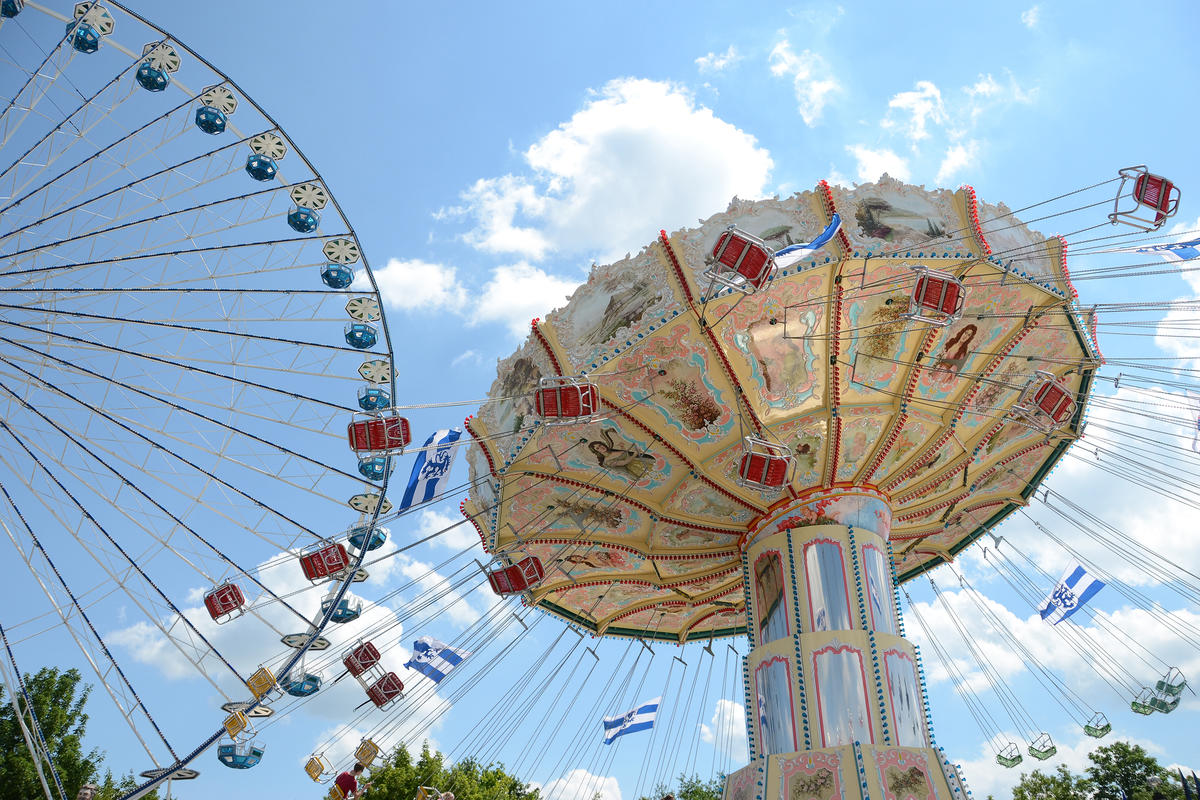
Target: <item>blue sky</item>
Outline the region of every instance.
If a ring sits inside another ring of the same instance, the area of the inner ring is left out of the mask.
[[[495,375],[494,364],[522,341],[531,319],[562,303],[593,264],[634,252],[657,235],[724,209],[731,196],[760,197],[808,189],[821,179],[845,183],[872,181],[881,173],[926,186],[972,184],[984,200],[1018,207],[1107,179],[1128,164],[1147,163],[1184,187],[1180,231],[1200,227],[1188,187],[1200,186],[1188,104],[1200,67],[1191,36],[1200,14],[1192,4],[1059,3],[791,5],[772,3],[463,5],[299,2],[287,6],[249,0],[233,4],[130,3],[228,74],[279,122],[320,171],[355,227],[384,290],[405,403],[432,403],[483,398]],[[245,774],[224,769],[205,755],[202,784],[181,790],[185,798],[223,791],[316,794],[299,765],[361,698],[343,690],[272,727],[263,765]],[[1050,485],[1109,513],[1109,521],[1183,563],[1200,564],[1200,545],[1165,532],[1194,529],[1194,511],[1169,506],[1068,458]],[[1116,734],[1144,743],[1167,763],[1187,763],[1198,705],[1193,695],[1172,716],[1134,717],[1064,648],[1046,645],[1045,662],[1068,673],[1109,712]],[[543,783],[560,780],[554,800],[575,800],[569,789],[592,786],[611,800],[633,799],[642,769],[632,744],[609,762],[596,746],[534,770],[514,747],[467,745],[465,751],[531,768],[527,778]],[[104,621],[170,723],[195,731],[210,728],[217,715],[187,697],[203,690],[127,618]],[[991,764],[982,734],[926,653],[937,736],[978,794],[1004,795],[1017,774]],[[988,653],[1059,744],[1064,762],[1078,769],[1091,744],[1051,707],[996,637],[981,636]],[[464,739],[519,674],[511,658],[474,693],[453,705],[429,733],[444,750]],[[722,725],[737,719],[738,708],[717,703],[719,657],[698,733],[685,724],[681,739],[697,737],[699,771],[740,766],[745,744],[720,747]],[[471,544],[460,527],[451,535],[380,568],[358,592],[369,600]],[[1081,302],[1195,297],[1200,285],[1167,275],[1148,283],[1095,281],[1079,284]],[[975,555],[961,567],[1017,629],[1039,634],[1030,614]],[[402,638],[458,635],[487,612],[488,595],[472,591],[428,628],[405,627]],[[699,648],[660,648],[639,701],[680,682],[669,655],[681,655],[692,670],[708,668]],[[1100,344],[1110,356],[1200,355],[1178,343],[1103,336]],[[1013,520],[1005,532],[1055,571],[1067,564],[1061,550],[1045,547],[1029,524]],[[456,518],[455,500],[393,532],[401,540],[436,530]],[[470,406],[413,413],[417,432],[458,424]],[[1196,652],[1148,630],[1149,645],[1200,673]],[[562,629],[546,619],[520,645],[524,654],[546,653]],[[1130,630],[1146,623],[1112,594],[1096,602]],[[1200,624],[1200,610],[1147,583],[1168,611]],[[561,722],[564,732],[598,724],[581,705]],[[108,746],[114,767],[137,756],[132,744],[114,739]],[[525,722],[531,729],[554,717],[548,693]],[[627,645],[603,645],[601,670],[614,667]],[[1084,227],[1073,219],[1034,225],[1047,234]],[[97,708],[93,736],[113,721]],[[927,587],[913,587],[913,600],[930,603]],[[941,571],[938,584],[948,590],[958,581]],[[955,590],[961,614],[975,614]],[[1096,256],[1072,266],[1109,263]]]

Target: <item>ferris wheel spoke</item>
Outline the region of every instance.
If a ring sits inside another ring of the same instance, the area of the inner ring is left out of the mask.
[[[50,482],[50,487],[35,489],[29,477],[22,480],[31,495],[39,501],[47,512],[58,520],[79,546],[110,578],[181,654],[222,696],[229,697],[203,666],[214,656],[243,684],[240,674],[224,656],[217,651],[128,553],[38,458],[4,420],[0,420],[0,429],[14,441],[38,469],[37,473]],[[79,515],[77,527],[61,515],[69,507],[63,503],[50,503],[52,493],[65,498]],[[136,573],[152,591],[141,594],[132,590],[129,580]],[[184,621],[185,628],[182,634],[174,633],[175,623],[164,627],[162,618]],[[86,526],[104,538],[94,540],[84,537],[81,530]],[[114,562],[121,563],[121,569],[117,568]],[[159,607],[152,610],[147,604]]]
[[[148,269],[142,264],[157,259],[183,259],[189,256],[203,257],[210,254],[233,258],[233,254],[255,248],[264,247],[279,251],[285,245],[310,245],[312,240],[293,238],[273,239],[233,245],[198,246],[165,251],[132,253],[110,258],[33,267],[16,270],[0,271],[2,276],[27,276],[33,280],[36,276],[53,274],[57,277],[70,277],[65,273],[76,273],[122,266],[132,269]],[[150,291],[165,287],[179,287],[179,291],[198,283],[211,283],[215,277],[230,279],[254,277],[303,268],[311,268],[327,262],[323,261],[302,264],[294,260],[291,264],[269,267],[265,271],[250,269],[245,271],[203,275],[183,274],[170,281],[159,279],[143,290]],[[204,291],[219,291],[301,293],[350,294],[354,290],[322,288],[307,290],[231,286],[224,289],[206,287]],[[137,291],[137,287],[107,287],[103,291],[111,291],[115,288]],[[250,261],[248,253],[244,258],[247,268],[258,262]],[[325,235],[330,238],[350,236],[347,233]],[[52,291],[37,285],[38,291]]]
[[[100,321],[126,325],[146,326],[152,328],[163,328],[207,335],[228,337],[247,340],[255,340],[344,353],[363,353],[363,350],[346,345],[339,345],[245,332],[235,332],[159,320],[128,318],[54,308],[47,306],[35,306],[37,312],[49,316],[58,316]],[[0,303],[0,308],[18,311],[30,311],[32,306],[25,304],[8,304]],[[216,322],[220,320],[200,320]],[[265,320],[247,320],[252,322]]]
[[[149,756],[156,763],[155,756],[132,718],[135,711],[141,711],[172,758],[178,758],[175,750],[146,706],[58,568],[44,548],[5,485],[0,480],[0,491],[19,519],[25,532],[56,579],[50,582],[35,565],[35,559],[20,546],[13,532],[6,528],[7,533],[62,622],[91,666],[115,705],[120,709],[127,724]],[[71,612],[63,608],[69,605],[90,632],[90,637],[80,633],[73,623]],[[98,646],[103,661],[108,662],[109,668],[102,668],[90,643],[93,639]],[[108,678],[111,669],[119,678],[121,682],[116,686]],[[57,586],[69,603],[62,602],[62,596],[51,586]]]
[[[19,116],[15,123],[11,114],[14,110],[23,111],[27,115],[36,108],[39,98],[44,98],[68,64],[73,60],[75,53],[72,49],[63,47],[68,37],[64,34],[47,54],[35,70],[26,72],[28,78],[0,113],[0,150],[4,147],[26,116]],[[20,105],[19,101],[25,94],[28,89],[31,97],[26,106]],[[38,95],[37,88],[42,85],[42,93]]]
[[[346,478],[366,491],[377,488],[375,484],[358,475],[331,467],[320,461],[240,429],[225,425],[185,408],[167,404],[171,408],[197,418],[211,422],[213,427],[229,435],[220,449],[196,447],[192,439],[206,435],[206,430],[198,428],[186,435],[162,435],[181,450],[190,449],[221,459],[231,457],[227,450],[236,435],[265,445],[282,453],[284,457],[269,468],[250,465],[240,459],[241,468],[262,477],[278,477],[283,484],[306,493],[313,493],[332,501],[337,501],[333,496],[319,494],[314,486],[328,477]],[[161,422],[156,418],[152,424],[143,419],[101,412],[99,405],[83,401],[56,385],[35,377],[28,371],[21,369],[23,375],[37,381],[61,396],[69,399],[92,414],[128,432],[164,453],[171,453],[179,459],[178,451],[165,446],[148,434],[162,432],[170,423],[170,412]],[[301,462],[317,469],[306,474],[315,485],[303,485],[292,478],[284,479],[280,476],[298,473],[294,462]],[[181,492],[176,486],[166,483],[167,488]],[[61,430],[67,430],[62,426],[55,426]],[[122,384],[113,384],[126,389]],[[112,453],[123,460],[120,454]],[[192,462],[184,460],[189,466]]]
[[[24,185],[17,187],[17,177],[13,177],[13,187],[9,196],[16,196],[31,181],[68,152],[74,144],[86,140],[86,135],[121,106],[135,92],[131,86],[130,91],[103,110],[90,124],[86,121],[76,124],[76,114],[86,120],[87,113],[105,92],[115,87],[139,62],[135,60],[129,66],[115,74],[112,79],[101,87],[35,141],[8,166],[0,171],[0,182],[5,181],[16,166],[35,166],[35,170]],[[28,161],[38,149],[48,143],[52,144],[59,139],[59,135],[69,124],[75,132],[67,135],[67,146],[52,157],[49,152],[42,155],[47,160],[42,164]],[[22,201],[18,200],[1,210],[3,214],[10,206]]]
[[[226,490],[231,491],[249,501],[256,507],[270,510],[281,519],[295,528],[316,538],[322,538],[319,533],[236,485],[230,480],[214,474],[209,470],[120,421],[82,400],[73,396],[56,385],[22,369],[22,373],[57,393],[80,404],[94,416],[103,419],[145,443],[167,460],[175,460],[187,466],[197,474],[203,475],[219,484]],[[57,432],[70,438],[70,432],[21,398],[6,385],[0,382],[0,388],[6,392],[21,406],[54,427]],[[288,481],[281,482],[308,493],[313,490]],[[88,453],[87,448],[76,439],[74,444]],[[324,498],[333,501],[333,497]]]
[[[142,242],[134,252],[144,252],[151,248],[147,242],[150,233],[149,228],[165,222],[177,222],[186,215],[207,212],[235,203],[247,203],[252,200],[260,200],[279,191],[278,187],[269,188],[192,206],[89,231],[31,247],[27,247],[2,255],[8,259],[19,259],[23,256],[45,253],[67,245],[89,242],[95,247],[95,240],[138,227],[144,228]],[[199,236],[210,236],[253,222],[259,222],[269,217],[265,215],[247,221],[230,224],[223,228],[211,228]],[[161,243],[162,247],[182,241],[195,241],[198,237],[194,234],[185,234],[182,238]]]
[[[183,169],[212,159],[242,146],[249,139],[242,139],[223,146],[165,166],[161,169],[70,205],[50,206],[44,203],[30,218],[29,222],[0,235],[0,241],[19,235],[36,226],[42,226],[59,218],[126,193],[149,199],[150,203],[142,207],[130,209],[124,216],[130,216],[158,204],[164,203],[242,170],[231,161],[223,171],[209,177],[207,181],[199,183],[186,180]],[[134,191],[141,185],[164,177],[176,179],[185,187],[174,194],[167,194],[165,185],[158,194]],[[65,204],[85,195],[97,185],[105,183],[111,175],[104,175],[93,184],[86,184],[72,196],[62,199]],[[32,196],[55,184],[57,177],[8,207],[19,207],[18,203],[27,202]],[[119,170],[128,170],[129,162],[118,164]],[[110,219],[100,214],[96,214],[98,219]],[[78,166],[84,166],[90,162],[84,161]],[[65,172],[61,177],[68,177]]]
[[[0,320],[1,323],[37,334],[47,335],[85,348],[114,353],[148,361],[168,367],[189,370],[220,381],[241,385],[287,397],[294,400],[312,403],[341,411],[355,412],[355,408],[290,390],[203,368],[197,364],[224,364],[228,363],[209,359],[190,358],[185,361],[176,361],[163,357],[139,352],[59,332],[23,324],[8,320]],[[331,376],[313,372],[310,376],[342,380],[336,376]],[[353,378],[345,378],[346,382],[352,382]]]
[[[21,361],[32,367],[41,366],[45,360],[53,361],[72,373],[82,373],[110,383],[114,386],[131,391],[149,400],[189,414],[210,424],[247,437],[253,440],[276,447],[272,442],[238,427],[222,422],[183,405],[183,400],[213,412],[228,411],[227,404],[204,401],[189,393],[182,393],[164,388],[161,384],[153,386],[135,384],[127,381],[120,381],[87,369],[71,361],[5,337],[0,337],[0,343],[7,343],[30,354],[28,358]],[[326,424],[318,427],[295,426],[307,432],[339,439],[326,431]],[[245,412],[244,417],[264,423],[272,423],[276,420],[263,414]],[[293,453],[296,457],[326,469],[327,464],[302,454]],[[342,470],[333,470],[355,480],[361,480],[361,476]]]
[[[257,576],[256,571],[242,566],[148,492],[140,485],[91,448],[77,442],[76,446],[111,475],[164,515],[171,524],[170,532],[165,538],[155,531],[155,526],[149,525],[130,514],[122,507],[117,508],[132,525],[138,528],[151,540],[161,546],[153,549],[155,553],[171,552],[212,586],[220,583],[230,568],[256,585],[275,602],[279,603],[307,625],[308,618],[263,583]],[[202,558],[214,558],[225,573],[217,577],[184,556],[182,549],[173,542],[176,531],[182,531],[203,546],[203,550],[192,550],[193,555]],[[84,478],[76,474],[68,459],[54,459],[59,466],[70,473],[77,481],[86,482]],[[283,633],[268,621],[259,616],[253,606],[249,611],[282,637]],[[142,564],[152,560],[153,555],[142,554],[138,559]],[[136,468],[136,464],[120,458],[127,467]],[[111,458],[117,455],[111,451],[107,452]],[[42,450],[44,458],[51,455]],[[170,484],[164,481],[159,481],[169,488]]]
[[[74,164],[59,172],[51,174],[49,178],[32,188],[34,181],[48,172],[55,161],[28,164],[20,161],[10,167],[9,172],[19,166],[30,168],[31,174],[18,177],[14,172],[11,177],[13,184],[9,195],[10,203],[2,211],[7,214],[22,206],[34,206],[33,200],[42,194],[40,205],[44,213],[84,196],[121,175],[126,174],[136,179],[137,175],[131,168],[144,160],[156,157],[160,150],[173,145],[191,132],[186,111],[193,102],[193,98],[189,98],[167,112],[90,153]],[[60,196],[54,197],[51,192],[64,183]],[[78,185],[68,185],[78,175]]]

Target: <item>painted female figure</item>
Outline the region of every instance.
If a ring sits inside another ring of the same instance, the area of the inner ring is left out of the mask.
[[[634,449],[620,446],[627,443],[616,441],[613,430],[605,429],[600,432],[604,441],[594,440],[587,444],[588,450],[595,456],[598,466],[604,469],[622,472],[635,483],[653,469],[656,460],[654,456]]]

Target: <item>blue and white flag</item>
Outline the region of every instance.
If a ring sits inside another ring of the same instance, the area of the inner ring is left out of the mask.
[[[1072,615],[1090,600],[1106,584],[1089,574],[1083,566],[1077,563],[1066,571],[1049,596],[1044,600],[1039,612],[1042,619],[1057,624]]]
[[[778,251],[774,254],[776,264],[780,267],[786,267],[799,261],[810,254],[824,247],[837,233],[841,225],[841,219],[839,214],[835,213],[829,225],[810,243],[793,244]]]
[[[441,493],[449,476],[450,470],[457,452],[455,445],[462,434],[462,430],[457,428],[438,430],[428,438],[418,455],[413,467],[408,484],[397,509],[402,511],[415,505],[431,501]]]
[[[1156,254],[1169,261],[1185,261],[1200,258],[1200,239],[1194,239],[1189,241],[1185,241],[1133,249],[1137,253]]]
[[[610,744],[617,738],[623,735],[653,728],[661,699],[661,695],[622,715],[603,719],[604,734],[604,744]]]
[[[422,636],[413,643],[413,655],[404,666],[421,673],[438,683],[467,657],[471,655],[469,651],[453,648],[429,636]]]

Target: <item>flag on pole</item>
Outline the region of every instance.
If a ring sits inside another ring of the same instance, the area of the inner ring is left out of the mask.
[[[418,454],[412,470],[408,484],[397,509],[402,511],[415,505],[431,501],[439,495],[447,482],[457,449],[455,445],[462,433],[458,428],[438,430],[428,438]]]
[[[1169,261],[1186,261],[1200,258],[1200,239],[1191,240],[1140,248],[1134,248],[1132,252],[1158,255]]]
[[[623,735],[653,728],[661,699],[661,695],[621,715],[605,718],[602,722],[605,733],[604,738],[604,744],[610,744],[617,738]]]
[[[440,641],[428,636],[422,636],[413,643],[413,655],[404,666],[420,672],[438,684],[446,675],[467,657],[471,655],[469,651],[453,648]]]
[[[837,233],[841,225],[840,214],[834,213],[828,226],[810,243],[793,244],[778,251],[774,254],[777,264],[781,267],[786,267],[797,262],[826,245]]]
[[[1044,600],[1039,612],[1042,619],[1056,624],[1069,617],[1090,600],[1106,584],[1088,573],[1080,563],[1069,567],[1048,597]]]

